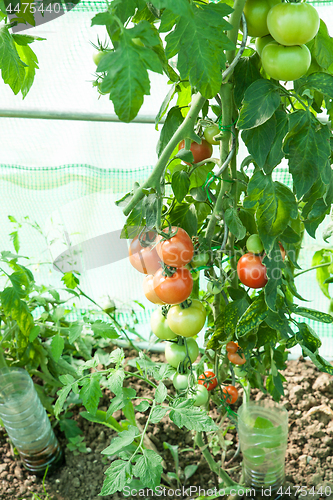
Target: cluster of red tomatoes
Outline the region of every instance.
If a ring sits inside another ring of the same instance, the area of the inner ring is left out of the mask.
[[[247,0],[244,8],[244,12],[247,23],[249,36],[256,37],[256,50],[261,57],[263,69],[273,79],[285,81],[293,81],[303,76],[309,69],[311,62],[311,53],[305,44],[315,37],[319,29],[320,19],[317,10],[312,6],[304,2],[281,2],[281,0]]]

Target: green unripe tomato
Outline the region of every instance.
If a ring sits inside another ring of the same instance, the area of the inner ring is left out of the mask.
[[[262,37],[270,33],[267,24],[267,17],[268,13],[273,6],[279,3],[282,0],[246,0],[244,8],[244,14],[246,19],[248,31],[248,35],[252,37]]]
[[[174,343],[168,343],[165,348],[165,357],[168,363],[175,368],[178,368],[179,364],[185,360],[186,354],[186,345],[181,345]],[[189,338],[185,341],[187,342],[188,352],[192,364],[197,359],[199,352],[199,348],[197,342],[193,338]]]
[[[92,57],[93,57],[93,60],[96,66],[98,66],[102,58],[105,54],[107,52],[100,50],[96,51],[95,51]]]
[[[221,142],[219,141],[214,140],[215,135],[216,136],[219,135],[220,131],[218,125],[213,125],[206,127],[204,130],[204,136],[207,142],[213,145],[217,145]]]
[[[191,305],[185,309],[180,304],[172,306],[169,310],[167,316],[168,325],[173,332],[180,336],[187,337],[192,337],[200,332],[205,323],[206,317],[206,310],[202,303],[198,299],[193,299]]]
[[[247,250],[252,253],[256,254],[260,254],[263,252],[264,248],[262,242],[258,234],[253,234],[247,239],[246,244]]]
[[[101,306],[105,312],[109,314],[114,313],[116,309],[115,303],[108,295],[107,297],[103,297],[101,304]]]
[[[263,68],[268,75],[275,80],[288,81],[293,81],[302,77],[309,69],[311,62],[311,53],[306,45],[285,46],[274,43],[269,43],[264,48],[261,56]]]
[[[176,390],[178,391],[182,391],[187,389],[189,383],[188,378],[189,380],[189,374],[183,374],[176,372],[174,375],[173,380],[173,384]]]
[[[267,44],[270,43],[277,43],[271,35],[267,35],[263,37],[257,37],[255,41],[255,45],[257,53],[258,53],[260,57],[262,53],[262,51]]]
[[[162,313],[160,309],[156,309],[151,315],[150,322],[153,333],[159,338],[163,340],[172,340],[177,338],[177,336],[170,328],[167,321],[166,317]]]
[[[221,283],[217,281],[209,281],[207,284],[207,291],[212,294],[216,295],[220,293],[222,291],[223,287],[222,283]]]
[[[201,406],[205,405],[208,401],[209,397],[209,393],[207,389],[204,385],[198,385],[196,388],[196,392],[194,395],[190,395],[189,397],[194,399],[194,406]]]
[[[201,267],[206,265],[210,258],[210,256],[209,252],[201,252],[199,253],[194,255],[190,264],[191,264],[192,267]]]

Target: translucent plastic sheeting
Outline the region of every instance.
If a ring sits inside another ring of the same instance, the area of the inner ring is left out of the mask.
[[[81,245],[96,237],[120,230],[125,220],[121,210],[113,203],[132,187],[134,180],[141,182],[146,178],[157,158],[155,150],[158,136],[153,124],[132,124],[9,118],[0,118],[0,139],[1,221],[0,249],[12,249],[8,234],[14,229],[7,216],[12,215],[18,219],[28,216],[31,222],[37,221],[46,236],[46,240],[26,224],[20,231],[21,246],[20,254],[32,257],[33,270],[38,282],[60,286],[61,274],[42,262],[52,262],[71,245]],[[96,43],[98,37],[104,42],[106,33],[102,27],[90,27],[92,16],[105,9],[105,3],[85,3],[79,5],[69,13],[49,23],[25,32],[37,36],[46,37],[46,41],[34,43],[32,47],[37,54],[40,68],[37,72],[34,85],[24,101],[19,96],[13,96],[11,89],[0,80],[0,109],[113,114],[113,107],[107,96],[98,97],[97,90],[93,88],[95,66],[92,60],[93,48],[90,41]],[[136,300],[145,305],[146,311],[134,304],[139,316],[141,334],[147,338],[150,332],[148,321],[152,306],[145,298],[142,291],[142,276],[131,267],[125,254],[123,259],[105,265],[107,249],[103,248],[103,265],[88,269],[82,252],[77,255],[81,260],[81,288],[97,302],[102,295],[109,294],[124,311],[124,319]],[[315,271],[298,278],[298,288],[310,307],[327,312],[329,302],[320,291],[315,280]],[[146,97],[139,115],[154,118],[164,97],[169,90],[166,77],[151,73],[152,83],[151,96]],[[327,245],[320,236],[322,229],[320,227],[316,241],[306,235],[300,261],[303,268],[310,266],[313,252]],[[333,349],[330,345],[331,327],[308,321],[323,340],[322,354],[333,357]],[[315,6],[333,34],[333,2],[316,2]],[[286,163],[276,170],[276,179],[291,184]],[[90,305],[87,301],[82,300],[75,306],[85,308]],[[110,254],[115,249],[110,242]],[[240,155],[247,155],[244,147]],[[100,250],[96,248],[96,262]]]

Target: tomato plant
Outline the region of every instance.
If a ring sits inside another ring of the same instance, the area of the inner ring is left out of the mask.
[[[246,0],[244,8],[244,12],[247,24],[248,35],[254,37],[262,37],[269,34],[269,30],[267,24],[267,17],[268,13],[272,7],[280,2],[280,0]]]
[[[191,239],[185,230],[179,227],[172,226],[171,229],[173,236],[169,237],[163,235],[159,237],[156,249],[159,257],[166,265],[174,267],[182,267],[191,261],[194,253],[194,248]],[[168,229],[164,229],[164,233],[167,233]]]
[[[159,298],[159,299],[168,304],[178,304],[185,301],[190,296],[193,286],[193,279],[189,270],[184,267],[180,267],[172,275],[166,275],[163,269],[159,269],[154,276],[152,282],[154,291]]]
[[[145,274],[150,274],[152,275],[161,267],[160,258],[155,249],[153,245],[154,245],[155,236],[153,232],[149,232],[144,235],[140,242],[139,236],[135,237],[130,244],[129,249],[129,260],[132,266],[138,271]]]
[[[278,43],[289,46],[298,45],[302,45],[308,42],[314,38],[318,31],[320,23],[319,15],[316,9],[310,4],[303,2],[298,3],[288,2],[276,4],[268,13],[267,16],[267,24],[269,32]]]
[[[194,160],[193,161],[194,163],[198,163],[203,161],[211,157],[213,150],[212,145],[204,139],[202,139],[200,143],[192,142],[190,147],[190,151],[192,152]],[[184,149],[185,145],[185,141],[184,140],[179,143],[178,150]]]
[[[166,340],[172,340],[177,338],[177,336],[169,327],[167,319],[160,309],[157,309],[151,314],[150,323],[152,331],[159,339]]]
[[[207,370],[204,373],[199,376],[198,380],[198,384],[200,385],[204,385],[207,389],[209,391],[213,390],[217,385],[218,384],[217,379],[213,371]]]
[[[229,404],[233,404],[237,401],[238,397],[238,391],[235,386],[230,385],[223,388],[223,392],[225,395],[225,401]]]
[[[172,331],[181,336],[186,337],[192,337],[198,334],[202,329],[206,320],[206,310],[202,303],[196,299],[191,300],[189,306],[187,303],[173,306],[169,309],[167,316],[168,324]]]
[[[189,357],[192,363],[197,359],[199,352],[198,343],[192,338],[186,339],[186,344],[172,343],[168,343],[165,348],[165,356],[168,363],[175,368],[178,368],[179,364],[185,360],[185,358]],[[189,365],[189,360],[187,360],[186,365]],[[188,350],[188,356],[186,355]]]
[[[237,266],[237,273],[240,280],[243,284],[249,287],[254,289],[261,288],[265,286],[267,282],[267,278],[266,267],[262,263],[262,257],[252,253],[245,253],[239,260]]]
[[[285,46],[275,43],[269,43],[263,48],[261,56],[263,68],[270,77],[277,80],[288,81],[296,80],[303,76],[309,69],[311,62],[311,53],[306,45]]]
[[[189,374],[184,373],[184,374],[176,372],[173,377],[173,384],[176,390],[181,391],[183,391],[187,389],[189,384]]]

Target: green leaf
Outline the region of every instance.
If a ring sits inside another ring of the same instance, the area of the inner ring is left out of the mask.
[[[64,340],[59,333],[55,335],[54,335],[51,342],[51,353],[53,358],[56,362],[59,360],[64,349]]]
[[[19,237],[18,231],[14,231],[10,233],[10,239],[12,240],[15,251],[18,253],[19,251],[20,246]]]
[[[275,327],[271,328],[271,327],[264,323],[261,323],[258,329],[257,334],[257,340],[256,347],[259,347],[268,345],[275,346],[277,339],[277,333]],[[267,323],[267,318],[269,315],[265,318],[265,322]]]
[[[178,106],[173,106],[169,111],[167,115],[160,134],[157,145],[157,154],[159,158],[165,147],[168,143],[172,137],[174,133],[182,123],[184,120],[181,110]]]
[[[284,142],[284,149],[289,165],[289,170],[292,175],[296,192],[298,198],[300,198],[309,191],[326,165],[330,154],[329,138],[330,134],[328,127],[322,126],[310,111],[300,110],[289,115],[290,128]]]
[[[261,293],[252,303],[243,314],[237,324],[237,336],[240,337],[245,335],[252,330],[256,328],[263,322],[266,317],[268,313],[267,306],[264,299],[264,294]]]
[[[163,71],[160,60],[155,52],[149,48],[136,46],[132,41],[132,37],[131,30],[124,30],[120,36],[117,48],[103,57],[97,68],[97,72],[106,72],[106,75],[102,82],[100,91],[110,93],[110,98],[113,102],[115,111],[120,120],[127,123],[134,119],[138,113],[143,103],[144,95],[150,95],[150,83],[148,75],[148,70],[162,74]]]
[[[333,316],[329,314],[325,313],[315,310],[303,307],[296,307],[296,305],[293,309],[293,313],[297,314],[299,316],[307,317],[307,318],[324,323],[325,323],[329,324],[333,322]]]
[[[11,318],[16,321],[19,327],[22,334],[17,338],[18,346],[19,350],[21,351],[26,348],[27,344],[28,344],[30,332],[34,325],[34,321],[26,302],[22,301],[19,294],[17,290],[12,287],[6,287],[1,294],[1,301],[5,315]]]
[[[5,84],[8,84],[14,93],[15,95],[20,91],[25,78],[25,71],[26,65],[20,58],[12,36],[8,31],[8,26],[4,26],[0,28],[0,64],[1,74]]]
[[[173,172],[171,184],[176,200],[180,203],[182,202],[186,195],[187,195],[190,184],[190,179],[187,172],[183,170]]]
[[[90,325],[95,335],[99,336],[105,339],[115,339],[119,337],[114,327],[113,327],[108,323],[102,321],[102,320],[98,320],[96,321]]]
[[[284,153],[282,149],[283,141],[288,131],[289,122],[288,119],[288,114],[280,109],[277,109],[274,115],[276,119],[276,133],[275,137],[268,154],[265,165],[262,167],[267,174],[271,173],[275,166],[279,165],[284,155]]]
[[[81,336],[82,328],[83,330],[83,325],[81,324],[74,324],[69,327],[69,334],[68,341],[71,345],[72,344],[77,340],[77,338]]]
[[[242,57],[238,62],[234,70],[234,82],[235,80],[234,95],[235,103],[238,108],[240,108],[246,89],[255,81],[261,78],[260,72],[258,68],[259,58],[257,54],[253,56],[249,57]]]
[[[231,13],[232,9],[225,4],[198,4],[188,4],[185,0],[181,2],[166,1],[158,2],[169,7],[173,12],[178,9],[176,28],[166,36],[166,55],[169,60],[178,53],[177,66],[182,80],[189,79],[191,86],[196,88],[207,99],[214,97],[219,91],[222,81],[222,72],[225,68],[226,60],[224,50],[233,50],[234,46],[226,36],[225,31],[231,29],[231,25],[223,17]],[[160,30],[165,30],[164,15],[168,16],[168,12],[162,16],[162,22]],[[194,53],[195,57],[189,57],[189,53]],[[166,30],[169,31],[169,25]],[[179,9],[180,5],[184,6]]]
[[[136,207],[134,207],[127,219],[121,233],[120,238],[131,239],[138,235],[142,229],[142,225],[141,225],[143,217],[142,212],[142,206],[140,202]]]
[[[213,170],[214,164],[212,163],[208,163],[206,164],[201,166],[193,171],[190,176],[191,183],[190,188],[201,187],[206,182],[208,174]]]
[[[108,417],[107,412],[101,410],[97,410],[96,414],[94,415],[86,411],[83,411],[79,413],[80,416],[91,422],[101,424],[118,432],[122,432],[124,429],[117,421],[117,420],[110,415]]]
[[[128,479],[131,475],[131,464],[129,461],[121,460],[115,460],[107,470],[106,472],[107,476],[103,484],[102,489],[100,493],[101,496],[112,495],[117,491],[121,491],[123,490]]]
[[[264,289],[265,300],[267,305],[272,311],[276,311],[276,302],[277,298],[278,288],[282,283],[282,270],[284,266],[282,259],[280,250],[276,241],[274,247],[269,255],[264,257],[263,263],[266,267],[266,270],[268,281]]]
[[[38,69],[38,60],[36,55],[32,49],[27,45],[16,45],[16,48],[21,61],[26,64],[25,70],[25,77],[22,83],[21,88],[21,92],[24,99],[28,93],[34,81],[35,75],[35,70]]]
[[[243,140],[246,145],[249,152],[259,167],[262,168],[265,164],[268,154],[269,153],[276,135],[277,119],[274,115],[264,123],[254,128],[243,130],[241,136]]]
[[[79,279],[71,272],[66,272],[61,279],[61,281],[63,281],[67,288],[71,289],[75,289],[79,283]]]
[[[315,38],[311,41],[309,43],[310,48],[312,57],[315,59],[319,66],[327,70],[333,62],[333,40],[330,36],[326,25],[323,20],[320,20],[320,25],[319,30]]]
[[[188,233],[190,237],[196,236],[197,234],[198,224],[196,208],[195,203],[194,205],[193,203],[189,205],[188,210],[185,215],[183,219],[182,226],[184,230]]]
[[[318,268],[316,270],[316,278],[319,286],[321,290],[326,297],[330,299],[329,286],[326,280],[330,277],[330,273],[328,269],[329,265],[324,267]],[[332,255],[330,255],[326,249],[322,249],[315,252],[313,256],[311,266],[315,266],[332,262]]]
[[[100,26],[112,24],[113,20],[113,19],[112,15],[108,12],[104,12],[96,14],[94,17],[93,17],[91,22],[91,26],[102,25]]]
[[[288,339],[289,335],[293,335],[293,332],[290,327],[287,319],[282,311],[274,312],[271,309],[265,319],[265,323],[269,326],[271,331],[274,331],[274,335],[270,333],[271,338],[276,340],[276,331],[280,332],[281,337]],[[275,345],[275,340],[273,342]],[[259,332],[258,335],[259,338]],[[260,344],[263,345],[265,344]]]
[[[319,348],[322,344],[321,340],[319,338],[314,330],[308,325],[304,323],[298,323],[298,327],[299,331],[296,335],[297,340],[302,347],[304,346],[312,352],[316,353]]]
[[[216,319],[215,324],[215,331],[213,335],[209,341],[208,340],[207,348],[217,350],[220,346],[220,342],[225,342],[229,338],[233,337],[235,333],[237,323],[240,317],[248,307],[248,304],[245,298],[241,298],[232,302],[229,302]]]
[[[140,479],[146,488],[150,488],[154,489],[160,484],[161,476],[163,469],[162,462],[162,458],[159,454],[152,450],[148,449],[143,449],[143,455],[141,455],[133,468],[133,474]]]
[[[322,372],[325,372],[331,374],[329,375],[333,375],[333,366],[327,361],[319,355],[318,351],[314,352],[313,352],[304,345],[302,346],[303,354],[309,356],[314,365]]]
[[[176,400],[172,409],[169,416],[172,421],[180,428],[185,426],[188,430],[205,431],[210,431],[217,430],[217,426],[210,416],[204,411],[197,407],[193,406],[191,401],[187,400],[181,400]]]
[[[58,398],[55,404],[54,411],[56,417],[58,417],[58,416],[62,410],[64,404],[68,395],[73,387],[70,385],[62,387],[57,393],[58,397]]]
[[[119,453],[122,449],[131,444],[132,444],[135,438],[139,433],[138,427],[130,426],[129,425],[128,429],[120,433],[117,437],[112,439],[111,444],[100,453],[107,455],[114,455]]]
[[[123,382],[125,378],[125,373],[123,369],[116,369],[118,370],[114,370],[108,378],[108,387],[114,394],[118,396],[122,393],[123,386]]]
[[[313,89],[327,96],[331,99],[333,99],[333,76],[325,73],[314,73],[310,75],[301,79],[301,85],[297,92],[301,93],[304,88],[308,88]]]
[[[82,401],[87,410],[93,415],[95,415],[97,410],[100,398],[103,396],[100,386],[100,377],[99,373],[92,373],[89,378],[84,378],[83,385],[81,389],[79,394]]]
[[[40,326],[38,325],[34,325],[30,332],[29,337],[29,342],[33,342],[38,336],[40,332]]]
[[[243,103],[236,127],[239,129],[249,129],[257,127],[269,120],[280,105],[280,97],[278,87],[272,82],[270,80],[260,79],[251,84],[245,92]]]
[[[231,232],[236,238],[241,240],[245,237],[246,233],[246,229],[243,224],[238,215],[238,211],[237,208],[231,207],[225,211],[225,220],[228,227]]]
[[[157,403],[160,404],[164,402],[167,396],[167,389],[163,382],[160,382],[155,392],[155,398]]]
[[[169,92],[168,93],[164,99],[158,112],[155,118],[155,129],[158,130],[158,125],[163,117],[167,111],[168,107],[176,92],[176,85],[177,84],[173,83],[170,88]]]
[[[169,410],[169,408],[167,407],[158,406],[154,408],[151,414],[150,422],[153,424],[155,424],[161,421],[162,419],[166,414]]]

